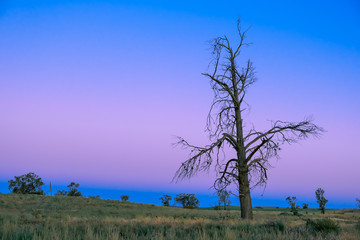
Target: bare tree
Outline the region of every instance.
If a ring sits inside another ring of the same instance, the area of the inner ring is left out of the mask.
[[[213,164],[218,177],[214,183],[214,189],[223,189],[232,183],[237,184],[241,208],[241,218],[252,219],[253,215],[250,191],[254,186],[266,184],[267,178],[267,171],[270,167],[269,160],[278,156],[280,145],[286,143],[291,144],[301,139],[305,139],[311,135],[318,135],[324,130],[312,123],[310,118],[297,123],[279,121],[273,121],[270,128],[266,131],[259,131],[254,128],[245,131],[242,115],[246,105],[244,100],[249,87],[256,81],[255,72],[252,62],[248,60],[243,68],[238,65],[239,57],[244,47],[250,45],[246,40],[247,29],[243,31],[239,20],[237,26],[239,41],[233,49],[227,36],[215,38],[211,42],[213,57],[213,72],[202,74],[210,80],[211,87],[214,93],[214,98],[207,119],[207,129],[211,143],[203,147],[192,145],[179,136],[177,145],[190,149],[190,157],[181,164],[174,177],[176,181],[191,177],[202,171],[208,171]],[[236,155],[235,159],[222,158],[221,150],[225,153],[224,147],[232,149]]]

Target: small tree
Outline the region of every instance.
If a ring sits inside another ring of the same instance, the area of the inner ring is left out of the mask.
[[[183,208],[197,208],[199,205],[199,201],[196,197],[195,194],[191,194],[179,193],[181,194],[177,194],[174,200],[175,200],[176,203],[182,204]]]
[[[291,209],[290,212],[293,212],[294,215],[298,215],[298,209],[297,211],[298,206],[296,206],[297,199],[295,198],[297,197],[291,197],[289,196],[285,199],[287,200],[289,205]]]
[[[67,194],[67,196],[82,196],[82,194],[78,189],[80,185],[79,183],[72,182],[67,186],[69,189],[69,190]]]
[[[324,196],[324,192],[325,192],[322,188],[318,188],[315,193],[317,201],[318,204],[322,214],[325,214],[325,206],[328,201]]]
[[[127,195],[121,195],[120,198],[121,196],[121,201],[125,202],[129,200],[129,196]]]
[[[309,205],[305,203],[303,203],[302,207],[303,205],[303,209],[308,209]]]
[[[170,205],[169,201],[173,199],[172,198],[170,195],[165,194],[164,196],[159,198],[161,201],[164,207],[165,206],[170,206]]]
[[[222,204],[224,206],[224,210],[226,210],[226,207],[229,206],[230,206],[231,202],[230,197],[231,191],[227,191],[226,189],[222,189],[217,191],[217,195],[219,199],[219,208]]]
[[[16,176],[14,177],[15,179],[14,180],[10,180],[8,181],[9,185],[8,189],[12,192],[14,193],[27,194],[35,194],[44,195],[44,191],[42,189],[42,185],[43,187],[44,183],[41,178],[31,171],[30,173],[25,174],[20,176]]]

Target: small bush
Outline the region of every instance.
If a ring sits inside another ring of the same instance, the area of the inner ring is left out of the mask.
[[[274,222],[269,222],[263,225],[266,229],[271,230],[283,232],[285,229],[285,224],[284,226],[283,222],[279,221],[272,221]]]
[[[185,206],[182,208],[189,209],[195,209],[197,207],[191,206]]]
[[[55,196],[67,196],[67,191],[63,190],[57,190],[57,193],[56,191]]]
[[[330,219],[326,219],[312,220],[308,219],[306,222],[306,227],[310,230],[314,232],[318,232],[327,233],[333,232],[338,233],[340,230],[338,223]]]
[[[122,195],[121,196],[120,195],[121,201],[125,202],[129,200],[129,196],[127,195]]]
[[[278,215],[281,216],[291,216],[293,215],[287,212],[282,212]]]

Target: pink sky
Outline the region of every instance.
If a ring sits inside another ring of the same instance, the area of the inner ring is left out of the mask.
[[[321,5],[311,5],[306,21],[302,22],[297,17],[303,14],[289,5],[282,5],[283,12],[294,11],[289,15],[266,16],[267,10],[260,8],[258,13],[247,2],[244,9],[230,17],[224,12],[213,16],[216,7],[211,4],[205,9],[191,5],[160,5],[104,4],[67,3],[67,8],[59,4],[5,4],[0,20],[0,73],[0,110],[1,114],[0,135],[0,181],[6,181],[14,176],[33,171],[48,181],[66,184],[71,181],[77,181],[88,187],[143,190],[170,190],[208,192],[215,174],[201,174],[191,181],[175,184],[170,182],[178,166],[188,156],[186,151],[171,148],[176,134],[198,145],[209,143],[204,132],[206,116],[213,96],[208,81],[200,73],[207,71],[210,56],[206,40],[226,33],[234,39],[236,16],[241,13],[244,23],[253,25],[248,38],[255,44],[243,53],[252,59],[257,69],[259,81],[251,88],[247,101],[252,108],[244,117],[248,124],[252,123],[262,130],[269,126],[268,120],[300,121],[307,116],[313,116],[316,123],[328,130],[321,138],[308,140],[295,145],[284,147],[279,161],[274,161],[265,195],[270,196],[296,195],[313,196],[316,187],[323,187],[329,196],[345,198],[350,202],[360,195],[358,186],[360,163],[357,149],[360,133],[359,91],[360,61],[359,16],[349,10],[359,6],[349,1],[340,6],[330,4],[328,13],[323,12],[318,16]],[[332,22],[335,11],[343,11],[343,18]],[[337,27],[347,25],[335,36],[332,31],[332,23]],[[142,18],[133,18],[137,12]],[[258,188],[255,195],[263,192]]]

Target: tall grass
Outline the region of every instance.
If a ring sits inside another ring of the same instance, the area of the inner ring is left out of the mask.
[[[60,197],[2,194],[0,198],[0,239],[4,240],[11,239],[105,239],[220,239],[323,239],[360,239],[360,232],[355,228],[360,219],[360,212],[335,212],[324,215],[335,220],[339,227],[339,232],[331,232],[324,236],[306,227],[306,220],[311,218],[314,222],[324,216],[320,214],[309,214],[298,217],[290,215],[280,215],[281,211],[255,211],[254,220],[250,221],[239,220],[239,211],[231,210],[226,213],[227,218],[221,217],[225,214],[212,210],[203,210],[162,207],[153,205],[92,198]]]

